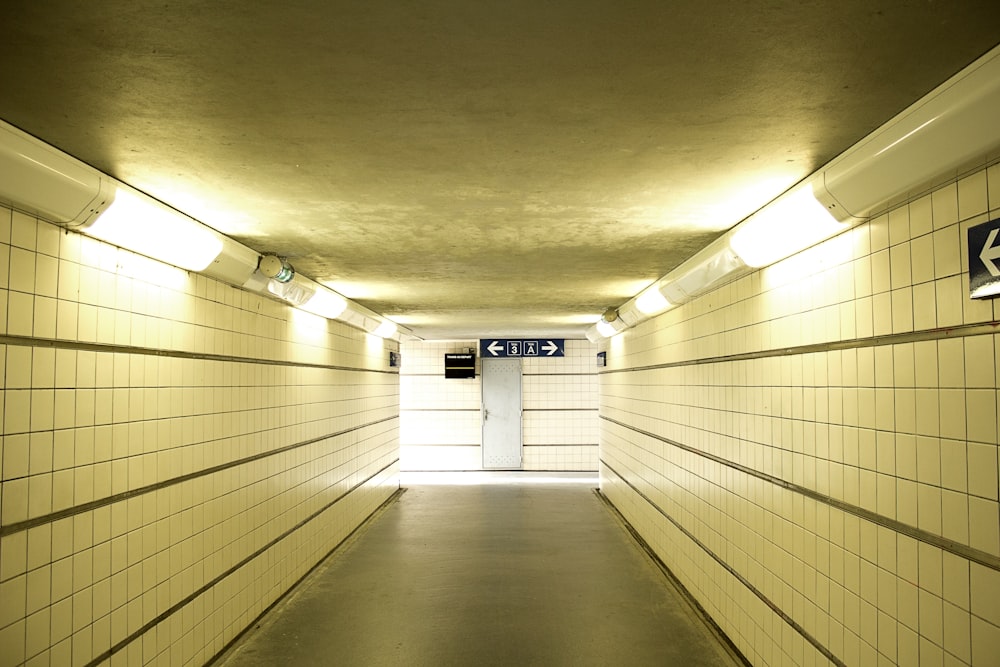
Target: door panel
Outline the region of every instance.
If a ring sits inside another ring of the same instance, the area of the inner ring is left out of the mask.
[[[519,469],[522,465],[522,372],[520,359],[481,359],[483,467],[487,469]]]

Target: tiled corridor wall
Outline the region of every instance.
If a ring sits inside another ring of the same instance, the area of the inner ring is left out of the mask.
[[[481,387],[477,360],[477,378],[464,380],[444,379],[444,354],[478,349],[478,341],[404,343],[402,350],[403,362],[400,378],[402,470],[482,470],[481,425]],[[597,471],[597,403],[596,346],[585,340],[566,340],[564,358],[524,358],[522,364],[523,446],[523,468],[527,470],[567,471]]]
[[[478,359],[475,379],[445,379],[444,374],[444,354],[449,353],[464,353],[477,348],[477,341],[423,342],[403,342],[401,347],[402,365],[400,371],[400,423],[401,469],[405,471],[426,470],[478,470],[482,468],[481,442],[481,388]]]
[[[0,473],[0,665],[202,665],[329,552],[398,488],[398,376],[387,368],[386,342],[207,278],[182,272],[0,207],[0,371],[3,412]]]
[[[609,340],[608,367],[601,377],[601,488],[754,665],[1000,665],[1000,514],[998,510],[998,378],[1000,374],[1000,302],[968,298],[967,227],[1000,216],[1000,168],[994,166],[891,210],[819,246],[739,280]]]

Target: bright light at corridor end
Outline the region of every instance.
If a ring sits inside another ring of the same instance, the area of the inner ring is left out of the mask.
[[[1000,101],[1000,46],[996,47],[798,184],[750,216],[639,294],[617,308],[618,318],[614,324],[603,318],[586,332],[592,342],[612,336],[655,315],[670,306],[676,306],[757,269],[779,262],[845,231],[891,201],[905,201],[988,165],[1000,152],[1000,123],[996,122]],[[665,307],[659,298],[669,301]]]

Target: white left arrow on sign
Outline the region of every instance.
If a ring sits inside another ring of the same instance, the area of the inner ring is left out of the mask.
[[[487,349],[494,357],[498,356],[498,352],[504,350],[504,345],[498,341],[492,341],[487,348]]]
[[[542,350],[547,352],[547,356],[551,356],[560,349],[557,344],[550,340],[548,340],[545,345],[542,346]]]
[[[1000,259],[1000,248],[993,246],[1000,229],[994,229],[990,231],[979,257],[986,268],[993,277],[1000,277],[1000,271],[993,260]]]

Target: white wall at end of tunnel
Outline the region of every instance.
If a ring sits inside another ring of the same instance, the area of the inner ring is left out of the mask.
[[[388,343],[252,293],[173,268],[0,207],[0,399],[3,404],[0,445],[0,664],[204,664],[332,549],[398,488],[398,375],[388,369]]]
[[[1000,367],[999,301],[969,299],[967,229],[1000,216],[1000,167],[992,166],[896,208],[814,248],[734,282],[607,341],[608,369],[601,377],[601,487],[607,495],[754,665],[995,664],[1000,651],[1000,493],[998,486],[998,407]]]
[[[444,379],[444,354],[478,349],[478,340],[404,343],[402,347],[401,391],[401,458],[403,470],[482,470],[481,382],[479,374],[473,379]],[[522,359],[523,451],[523,469],[554,471],[596,471],[598,450],[596,346],[585,340],[565,340],[565,357],[548,358],[526,358]]]

